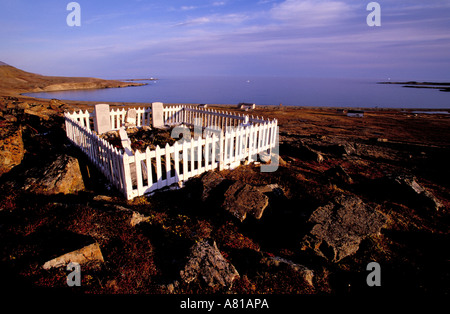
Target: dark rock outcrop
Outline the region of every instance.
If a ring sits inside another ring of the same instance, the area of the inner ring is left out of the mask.
[[[24,144],[22,138],[22,132],[21,128],[13,125],[8,125],[10,126],[3,128],[2,126],[0,133],[0,176],[10,171],[14,167],[20,164],[24,156]]]
[[[90,262],[103,263],[104,261],[99,244],[96,242],[86,246],[79,249],[62,255],[48,261],[42,266],[45,269],[55,268],[59,267],[64,266],[72,262],[80,264],[84,264]]]
[[[314,225],[311,230],[303,239],[303,249],[309,248],[314,250],[317,254],[324,257],[333,262],[338,262],[345,257],[354,254],[359,248],[360,242],[366,237],[372,234],[378,233],[386,221],[386,217],[381,213],[372,208],[357,197],[341,195],[326,205],[318,208],[313,212],[308,222]]]
[[[328,178],[330,181],[339,182],[337,183],[352,184],[353,180],[347,172],[342,166],[338,165],[338,166],[331,168],[324,173]]]
[[[309,160],[319,162],[323,162],[324,158],[322,154],[318,151],[316,149],[312,148],[301,140],[299,141],[293,141],[285,142],[280,144],[280,150],[286,154],[290,154],[299,158],[303,160]]]
[[[189,283],[198,280],[210,287],[215,288],[231,288],[233,282],[239,275],[239,274],[233,265],[228,262],[219,251],[215,242],[209,243],[206,239],[205,241],[197,242],[190,250],[190,254],[187,262],[183,270],[180,271],[181,278],[184,282]]]
[[[31,169],[35,171],[28,171],[23,189],[36,193],[49,195],[52,194],[57,194],[61,193],[66,194],[77,192],[83,190],[85,188],[79,164],[77,159],[68,155],[60,155],[49,165],[42,169]]]
[[[276,257],[266,257],[261,260],[260,263],[264,264],[270,267],[276,267],[274,268],[285,266],[283,267],[287,267],[300,274],[303,278],[309,285],[313,286],[313,284],[314,272],[303,265],[297,264],[289,260],[280,257],[274,256]]]
[[[417,180],[414,176],[402,175],[396,176],[391,178],[396,185],[404,192],[414,195],[417,199],[419,203],[424,205],[426,207],[431,208],[437,211],[444,205],[429,191],[417,182]]]
[[[257,188],[239,181],[237,181],[230,186],[225,193],[225,198],[222,207],[227,211],[240,220],[241,222],[245,220],[248,214],[259,220],[269,203],[269,197],[260,192]]]
[[[221,183],[225,180],[221,175],[214,171],[208,171],[208,172],[204,174],[201,178],[201,200],[205,202],[206,201],[211,197],[213,197],[214,191]]]

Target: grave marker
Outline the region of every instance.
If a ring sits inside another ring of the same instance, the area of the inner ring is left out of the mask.
[[[97,104],[95,105],[94,116],[94,129],[97,133],[98,134],[102,134],[111,130],[111,126],[110,109],[108,104]]]
[[[132,155],[131,144],[131,142],[124,127],[121,127],[119,130],[119,134],[121,141],[122,146],[127,154],[130,155]]]
[[[128,126],[136,126],[137,117],[137,113],[136,109],[129,109],[127,112],[127,120]]]
[[[163,107],[163,103],[159,102],[156,102],[152,103],[152,126],[155,128],[160,128],[164,127],[164,120]]]

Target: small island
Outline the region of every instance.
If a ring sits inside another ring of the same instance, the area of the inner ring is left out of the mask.
[[[156,81],[160,79],[156,78],[150,77],[152,78],[146,78],[138,79],[140,78],[130,79],[126,79],[122,81]]]
[[[444,92],[450,92],[450,83],[446,82],[422,82],[412,81],[408,81],[406,82],[378,82],[378,84],[392,84],[405,85],[402,87],[409,88],[419,88],[438,89]]]

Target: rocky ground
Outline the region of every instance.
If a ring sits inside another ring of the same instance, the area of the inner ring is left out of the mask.
[[[63,111],[89,106],[71,102],[34,100],[18,97],[3,97],[0,101],[1,188],[0,219],[0,279],[12,291],[66,291],[84,293],[157,293],[322,294],[375,293],[408,293],[449,294],[449,200],[450,117],[446,115],[429,115],[389,110],[368,111],[363,118],[349,118],[331,108],[259,108],[250,114],[278,119],[280,127],[280,163],[277,172],[263,173],[257,163],[232,170],[209,172],[189,181],[184,189],[160,192],[127,202],[65,137]],[[79,261],[82,269],[81,287],[67,287],[66,279],[69,272],[62,266],[70,259]],[[371,261],[381,265],[381,287],[369,287],[366,282],[369,272],[365,269]]]

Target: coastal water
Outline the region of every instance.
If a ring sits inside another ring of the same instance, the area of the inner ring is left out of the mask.
[[[139,102],[148,103],[158,101],[165,103],[175,103],[236,104],[240,102],[256,103],[258,105],[282,105],[290,106],[372,107],[403,108],[450,108],[450,93],[434,89],[412,88],[404,88],[400,85],[376,84],[381,80],[357,79],[329,79],[309,78],[267,77],[164,77],[154,81],[141,81],[149,84],[148,85],[136,87],[35,93],[27,94],[33,97],[102,102]]]

